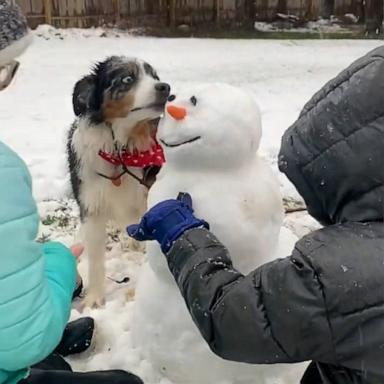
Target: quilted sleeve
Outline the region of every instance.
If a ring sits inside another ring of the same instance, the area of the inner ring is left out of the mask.
[[[32,196],[30,175],[21,159],[4,145],[0,143],[0,242],[1,246],[0,265],[0,370],[15,371],[29,366],[45,358],[58,344],[69,316],[71,297],[75,284],[75,261],[69,250],[61,244],[53,243],[42,246],[35,242],[39,220],[35,203]]]
[[[227,250],[207,229],[191,229],[178,239],[167,256],[169,267],[179,287],[194,321],[212,351],[224,359],[246,363],[259,364],[291,363],[311,360],[335,363],[331,332],[327,319],[321,286],[316,279],[315,273],[311,265],[305,261],[300,253],[296,251],[289,257],[263,265],[246,276],[239,273],[233,266]]]

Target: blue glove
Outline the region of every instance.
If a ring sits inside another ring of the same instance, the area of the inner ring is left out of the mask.
[[[204,227],[209,229],[208,223],[203,220],[198,219],[193,215],[192,200],[191,196],[186,193],[180,193],[177,200],[171,199],[159,203],[149,210],[143,217],[140,223],[128,226],[127,231],[129,236],[139,241],[157,240],[160,244],[162,250],[165,254],[169,251],[173,244],[186,230],[199,227]]]

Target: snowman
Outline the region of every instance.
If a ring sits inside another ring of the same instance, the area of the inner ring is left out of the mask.
[[[203,85],[171,96],[167,105],[165,115],[160,123],[157,137],[165,152],[166,162],[149,194],[149,208],[163,200],[176,197],[180,191],[191,193],[196,217],[203,218],[210,223],[211,230],[228,248],[232,258],[234,267],[245,275],[260,265],[273,259],[283,218],[282,200],[278,183],[269,166],[264,163],[257,154],[261,137],[261,120],[258,106],[251,95],[241,89],[225,84]],[[175,384],[272,384],[299,383],[304,367],[296,365],[258,366],[226,361],[212,353],[194,324],[159,246],[155,242],[147,243],[148,262],[143,266],[138,283],[132,325],[133,342],[152,366]]]

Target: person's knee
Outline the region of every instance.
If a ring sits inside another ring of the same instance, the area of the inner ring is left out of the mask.
[[[129,372],[122,370],[112,370],[107,371],[103,371],[95,372],[95,376],[97,375],[98,380],[102,380],[102,377],[105,376],[106,380],[109,384],[144,384],[142,380],[137,376]]]
[[[20,381],[18,384],[51,384],[52,382],[48,371],[37,369],[31,369],[30,373],[28,377]]]

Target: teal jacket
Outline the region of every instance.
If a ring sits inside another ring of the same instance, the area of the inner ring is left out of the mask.
[[[35,241],[38,232],[39,218],[36,206],[32,195],[30,174],[22,160],[0,141],[0,337],[0,384],[14,384],[28,375],[28,367],[40,361],[49,355],[59,343],[70,313],[71,298],[75,287],[76,262],[69,249],[59,243],[52,242],[41,245]]]

